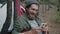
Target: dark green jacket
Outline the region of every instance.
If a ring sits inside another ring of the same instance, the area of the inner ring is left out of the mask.
[[[31,27],[29,23],[28,22],[28,18],[26,14],[24,12],[24,14],[17,18],[14,24],[14,32],[13,30],[12,34],[16,34],[21,33],[22,30],[25,29],[28,31],[32,28]],[[40,26],[41,21],[40,18],[36,17],[35,19],[39,26]]]

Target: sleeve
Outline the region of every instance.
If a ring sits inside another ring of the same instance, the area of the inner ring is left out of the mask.
[[[18,32],[20,32],[25,28],[21,25],[23,25],[20,18],[17,18],[15,21],[14,26],[14,30]]]

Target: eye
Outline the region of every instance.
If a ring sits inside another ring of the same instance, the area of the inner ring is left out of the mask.
[[[36,9],[31,9],[34,10]]]
[[[32,8],[30,8],[34,11],[38,11],[38,9]]]

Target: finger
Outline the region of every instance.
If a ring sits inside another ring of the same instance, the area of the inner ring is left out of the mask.
[[[42,31],[48,31],[48,27],[44,27],[46,28],[42,28]]]

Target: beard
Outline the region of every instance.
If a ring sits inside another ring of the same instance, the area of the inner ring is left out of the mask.
[[[34,14],[28,14],[28,18],[31,20],[34,20],[36,15]]]

